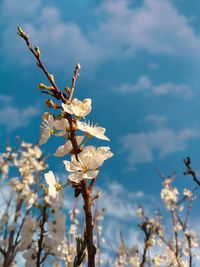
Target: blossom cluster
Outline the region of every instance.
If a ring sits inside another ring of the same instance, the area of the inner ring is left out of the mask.
[[[189,217],[194,199],[195,199],[193,192],[185,188],[182,195],[182,198],[179,198],[180,194],[177,188],[173,186],[173,181],[175,177],[167,178],[161,175],[162,179],[164,179],[163,186],[161,190],[161,198],[164,202],[166,209],[170,216],[167,215],[165,219],[160,213],[160,211],[156,211],[154,217],[148,217],[142,206],[139,206],[138,213],[141,222],[139,226],[145,236],[144,240],[143,249],[136,246],[138,245],[133,245],[132,249],[125,245],[124,237],[121,237],[122,241],[118,248],[115,260],[115,266],[124,266],[122,267],[131,266],[145,266],[146,262],[152,266],[159,267],[165,266],[169,267],[173,266],[178,267],[190,267],[199,262],[200,257],[199,250],[200,244],[199,244],[197,232],[189,227]],[[187,210],[184,212],[184,207]]]
[[[76,183],[80,183],[84,179],[92,179],[97,177],[99,170],[105,160],[113,156],[111,152],[109,147],[100,147],[96,148],[90,145],[85,147],[85,145],[89,137],[95,137],[104,140],[109,140],[105,135],[105,128],[95,125],[91,125],[81,121],[80,120],[90,113],[92,108],[91,103],[91,99],[86,98],[82,101],[75,99],[69,104],[62,103],[62,109],[61,113],[55,116],[49,112],[43,113],[43,121],[41,129],[41,136],[39,141],[39,145],[45,144],[52,135],[62,137],[65,141],[64,145],[59,146],[54,155],[59,157],[64,156],[71,153],[71,161],[67,160],[62,161],[65,163],[66,170],[71,173],[68,177],[69,181]],[[85,136],[80,135],[75,137],[75,138],[81,152],[77,156],[73,150],[73,144],[71,136],[71,129],[69,120],[65,116],[66,112],[68,114],[74,115],[74,126],[75,130],[79,130],[85,132]]]
[[[46,262],[47,265],[58,267],[63,265],[72,266],[77,253],[75,241],[77,236],[80,234],[79,223],[76,217],[79,212],[77,207],[69,211],[69,217],[72,221],[67,223],[65,214],[63,210],[64,202],[64,189],[54,186],[57,182],[51,171],[45,173],[44,177],[47,184],[47,188],[41,183],[43,178],[42,174],[48,166],[44,160],[42,152],[38,146],[20,141],[19,149],[15,149],[7,144],[5,152],[0,154],[0,172],[2,180],[0,198],[1,196],[0,229],[0,266],[10,266],[14,267],[21,266],[21,263],[29,267],[41,266],[42,262]],[[9,188],[5,179],[9,177]],[[20,253],[24,259],[17,255]],[[13,179],[10,175],[14,175]]]

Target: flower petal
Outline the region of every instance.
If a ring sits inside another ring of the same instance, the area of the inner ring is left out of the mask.
[[[78,183],[82,180],[84,179],[83,174],[82,172],[77,172],[70,174],[68,177],[69,180],[73,182]]]
[[[70,140],[69,140],[63,145],[59,146],[55,153],[54,152],[54,156],[62,157],[63,156],[69,153],[71,153],[69,152],[73,149],[72,144]]]
[[[59,157],[64,156],[72,151],[73,147],[71,142],[69,139],[65,144],[58,147],[58,148],[54,154],[54,156],[58,156]],[[78,136],[76,137],[78,145],[83,141],[84,137],[85,136]]]
[[[66,104],[62,103],[62,107],[64,110],[66,112],[70,114],[73,114],[73,110],[72,110],[71,106],[70,106]]]
[[[87,171],[87,172],[83,174],[84,179],[91,179],[96,178],[99,172],[99,170],[90,170],[92,171]]]

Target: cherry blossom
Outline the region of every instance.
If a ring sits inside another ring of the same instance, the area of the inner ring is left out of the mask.
[[[68,120],[64,118],[60,119],[62,120],[55,120],[54,122],[54,126],[57,130],[61,130],[61,132],[59,132],[59,135],[65,135],[67,131],[68,133],[70,129],[70,126]],[[56,133],[55,134],[56,136]]]
[[[55,205],[55,200],[58,199],[58,190],[60,189],[60,185],[58,184],[52,171],[48,171],[50,172],[44,174],[45,179],[47,184],[48,184],[48,194],[45,198],[48,203],[50,204],[54,203]]]
[[[62,107],[66,113],[73,114],[78,117],[84,117],[90,113],[92,107],[91,106],[91,99],[87,98],[82,101],[81,101],[76,98],[74,98],[72,102],[69,105],[62,103]]]
[[[52,135],[54,132],[53,128],[54,126],[54,119],[52,115],[50,113],[46,112],[47,113],[44,113],[42,117],[44,121],[42,124],[41,129],[41,133],[39,143],[39,145],[45,144]]]
[[[89,137],[94,136],[97,138],[104,140],[110,141],[109,138],[107,138],[104,134],[106,130],[105,128],[95,125],[93,126],[92,124],[91,126],[88,124],[84,122],[77,121],[77,126],[79,130],[86,132],[86,133]]]
[[[79,154],[78,155],[78,160],[77,160],[75,155],[72,155],[71,160],[72,161],[63,161],[65,165],[67,171],[72,173],[68,176],[69,180],[77,183],[81,181],[83,179],[91,179],[95,178],[98,174],[99,170],[97,170],[103,163],[103,161],[109,158],[114,155],[110,152],[109,147],[101,147],[96,150],[93,146],[86,146],[88,147],[84,147],[83,151]]]
[[[63,145],[59,146],[55,153],[54,152],[54,156],[61,157],[69,153],[73,150],[73,148],[72,144],[70,140],[69,140]],[[80,145],[81,141],[82,142],[84,138],[84,136],[78,136],[76,137],[78,145]]]

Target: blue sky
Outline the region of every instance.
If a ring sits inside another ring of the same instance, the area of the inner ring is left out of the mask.
[[[102,203],[107,209],[106,220],[116,225],[126,225],[127,233],[132,233],[137,225],[136,210],[138,204],[143,203],[149,208],[151,203],[156,209],[160,204],[159,199],[161,180],[155,171],[155,167],[167,176],[177,171],[176,185],[182,190],[185,184],[193,189],[193,185],[188,176],[183,176],[184,167],[182,157],[191,156],[193,168],[199,173],[200,121],[200,32],[199,1],[171,0],[103,0],[99,1],[39,0],[0,0],[0,72],[1,80],[0,103],[0,130],[1,148],[3,148],[7,138],[15,145],[15,135],[28,142],[38,142],[41,114],[47,110],[44,104],[45,95],[41,95],[36,86],[41,82],[46,83],[46,77],[36,65],[35,60],[28,50],[23,40],[18,37],[16,33],[18,24],[30,37],[31,44],[40,46],[43,61],[49,72],[53,74],[60,89],[70,85],[75,64],[80,62],[82,66],[74,95],[81,100],[88,97],[92,98],[93,108],[88,118],[106,128],[108,136],[111,140],[109,144],[115,156],[106,162],[101,171],[97,184],[102,190]],[[52,156],[49,160],[50,168],[59,176],[64,177],[65,170],[61,159]],[[60,141],[54,138],[42,147],[46,154],[54,153]],[[104,142],[95,142],[99,145],[108,145]]]

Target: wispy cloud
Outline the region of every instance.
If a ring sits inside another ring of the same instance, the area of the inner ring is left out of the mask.
[[[157,126],[159,126],[165,123],[167,119],[167,117],[163,115],[151,114],[150,114],[146,116],[144,120],[144,121],[149,122]]]
[[[167,84],[162,84],[158,86],[153,87],[153,93],[156,95],[169,95],[173,97],[188,99],[192,98],[193,94],[193,93],[191,89],[188,85],[184,84],[178,84],[178,85],[171,83],[165,83]]]
[[[9,103],[12,102],[13,99],[12,96],[4,95],[0,95],[0,99],[1,105],[4,105]]]
[[[173,130],[164,128],[154,131],[134,133],[130,133],[124,136],[119,140],[122,145],[124,150],[127,154],[128,169],[135,168],[138,164],[149,163],[155,161],[155,152],[158,152],[158,159],[163,159],[167,156],[176,152],[185,151],[183,150],[187,147],[187,143],[192,139],[199,137],[200,133],[199,131],[193,129],[187,128],[177,132]]]
[[[49,7],[44,2],[37,0],[30,2],[23,0],[16,0],[13,5],[4,0],[0,7],[1,15],[0,24],[4,25],[1,39],[3,55],[12,62],[17,60],[20,55],[24,54],[24,45],[16,35],[16,29],[14,25],[20,24],[28,34],[30,34],[32,40],[39,45],[47,63],[56,65],[57,68],[63,69],[63,65],[66,66],[66,62],[75,63],[80,62],[84,65],[92,68],[112,58],[134,55],[139,50],[144,50],[154,54],[163,54],[190,58],[194,55],[198,55],[200,50],[200,36],[198,36],[190,25],[188,20],[167,0],[145,0],[138,6],[130,5],[131,1],[125,0],[111,0],[103,1],[97,6],[96,10],[95,31],[93,24],[89,25],[86,31],[82,30],[81,26],[73,22],[67,22],[63,21],[58,8],[53,6]],[[20,61],[27,64],[31,58],[28,57],[20,57]],[[15,44],[14,50],[13,43]],[[155,65],[151,67],[155,68]]]
[[[157,54],[161,53],[170,55],[191,57],[191,51],[199,52],[200,48],[200,37],[196,35],[193,29],[189,24],[189,22],[169,1],[165,0],[160,1],[156,0],[144,0],[138,8],[131,4],[131,1],[125,0],[116,0],[118,1],[109,0],[103,2],[103,4],[99,7],[98,12],[107,18],[99,25],[99,29],[95,31],[94,36],[99,36],[99,41],[103,46],[108,47],[108,46],[112,47],[112,51],[118,50],[118,54],[130,55],[139,50],[145,50]]]
[[[131,221],[138,218],[137,212],[138,206],[140,203],[144,203],[149,196],[145,195],[143,191],[139,190],[140,191],[131,191],[127,188],[126,188],[121,184],[117,182],[111,182],[104,187],[102,194],[101,200],[99,204],[101,207],[106,209],[106,217],[113,220],[114,219],[119,220],[118,224],[119,223],[125,221],[125,222],[130,221]]]
[[[23,109],[18,108],[14,106],[13,102],[13,98],[11,96],[1,95],[0,96],[0,101],[1,105],[0,112],[0,127],[4,127],[5,131],[10,132],[18,128],[24,127],[28,126],[33,116],[35,116],[39,114],[41,110],[37,107],[27,107]]]
[[[137,83],[135,84],[131,84],[127,83],[123,84],[119,87],[118,92],[125,94],[140,92],[144,93],[145,96],[156,95],[160,96],[159,95],[163,96],[168,95],[175,98],[190,99],[193,97],[193,93],[190,87],[191,86],[185,85],[187,84],[182,84],[166,83],[158,85],[153,85],[151,80],[150,80],[148,76],[143,75],[139,77]]]
[[[30,64],[30,56],[19,56],[22,55],[27,55],[29,51],[26,51],[24,42],[17,36],[16,32],[17,28],[16,27],[19,23],[23,30],[28,34],[33,45],[38,45],[45,61],[47,64],[51,64],[63,70],[63,66],[71,64],[75,64],[79,62],[85,66],[92,67],[101,61],[103,50],[94,43],[90,41],[88,37],[84,35],[80,27],[73,22],[63,22],[60,15],[60,12],[57,7],[48,6],[43,2],[38,0],[30,2],[23,0],[22,1],[16,0],[15,3],[16,8],[14,8],[4,0],[0,7],[1,13],[5,19],[0,19],[0,25],[3,24],[4,28],[2,32],[2,48],[3,54],[6,58],[6,61],[12,62],[20,59],[20,64]],[[12,16],[14,10],[17,15]]]

